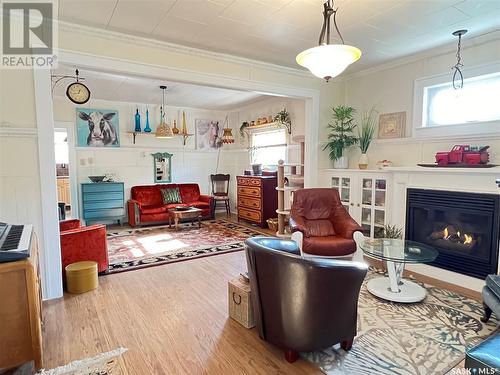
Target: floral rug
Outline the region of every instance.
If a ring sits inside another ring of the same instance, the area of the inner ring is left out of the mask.
[[[202,221],[201,229],[188,223],[181,224],[181,229],[178,231],[167,226],[160,226],[136,229],[130,229],[115,231],[108,231],[108,247],[109,265],[107,273],[113,273],[201,257],[242,250],[244,246],[244,239],[265,234],[244,226],[224,220]]]
[[[361,290],[358,306],[358,334],[350,351],[346,352],[336,347],[327,350],[310,353],[302,353],[303,357],[317,365],[324,373],[333,375],[350,374],[419,375],[444,374],[464,359],[465,348],[474,345],[494,332],[498,324],[493,316],[487,324],[480,321],[483,312],[481,303],[454,292],[426,285],[428,294],[425,300],[419,303],[410,304],[394,303],[380,299],[370,294],[366,288],[366,282],[371,278],[380,276],[384,272],[371,267]]]

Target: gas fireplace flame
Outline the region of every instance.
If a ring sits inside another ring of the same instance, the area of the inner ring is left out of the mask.
[[[448,227],[446,227],[443,232],[443,237],[445,240],[449,239],[449,234]]]
[[[468,233],[464,233],[459,229],[452,225],[448,225],[443,229],[441,233],[435,231],[432,236],[436,239],[440,239],[448,241],[453,243],[466,245],[470,245],[474,243],[474,239],[473,235]]]
[[[471,244],[473,239],[472,235],[465,234],[464,236],[465,236],[464,244]]]

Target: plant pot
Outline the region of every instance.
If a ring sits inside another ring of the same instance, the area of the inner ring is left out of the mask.
[[[252,170],[254,175],[262,175],[262,164],[252,164]]]
[[[338,159],[334,161],[334,168],[337,169],[347,169],[349,165],[349,161],[347,156],[343,156]]]
[[[366,153],[365,153],[361,154],[358,164],[359,168],[360,169],[367,169],[369,160]]]

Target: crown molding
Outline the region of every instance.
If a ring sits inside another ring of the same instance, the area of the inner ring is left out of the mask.
[[[332,82],[344,82],[367,75],[409,64],[423,59],[445,55],[456,51],[456,43],[450,43],[429,49],[404,57],[399,58],[368,68],[343,76],[342,76]],[[498,29],[467,39],[467,46],[462,46],[462,50],[466,50],[472,47],[476,47],[498,39],[500,42],[500,31]]]
[[[115,41],[117,40],[145,47],[150,47],[173,53],[180,53],[198,57],[213,59],[246,66],[250,68],[258,68],[297,76],[303,78],[313,78],[309,72],[304,70],[266,62],[208,50],[181,45],[150,38],[144,37],[97,28],[82,25],[59,21],[59,33],[72,32],[91,37],[103,38],[109,40]]]

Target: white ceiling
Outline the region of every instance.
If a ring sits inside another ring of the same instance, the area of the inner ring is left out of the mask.
[[[226,89],[160,80],[141,77],[125,76],[102,72],[80,70],[80,76],[86,79],[82,82],[91,89],[91,98],[95,99],[143,104],[160,104],[162,99],[162,92],[159,86],[164,85],[168,87],[165,93],[165,102],[166,106],[197,108],[216,110],[223,110],[234,109],[262,99],[267,96],[262,94]],[[74,80],[64,79],[54,86],[54,96],[65,96],[67,86]],[[61,76],[65,75],[74,76],[76,68],[60,65],[57,70],[52,71],[52,75]]]
[[[160,40],[294,67],[297,53],[316,44],[322,21],[322,0],[141,0],[59,0],[59,16],[61,20]],[[347,44],[355,45],[363,51],[362,59],[352,66],[350,71],[356,71],[400,57],[455,41],[451,33],[458,29],[469,29],[468,37],[483,34],[500,28],[500,0],[338,0],[334,2],[339,9],[337,18],[340,29]]]

